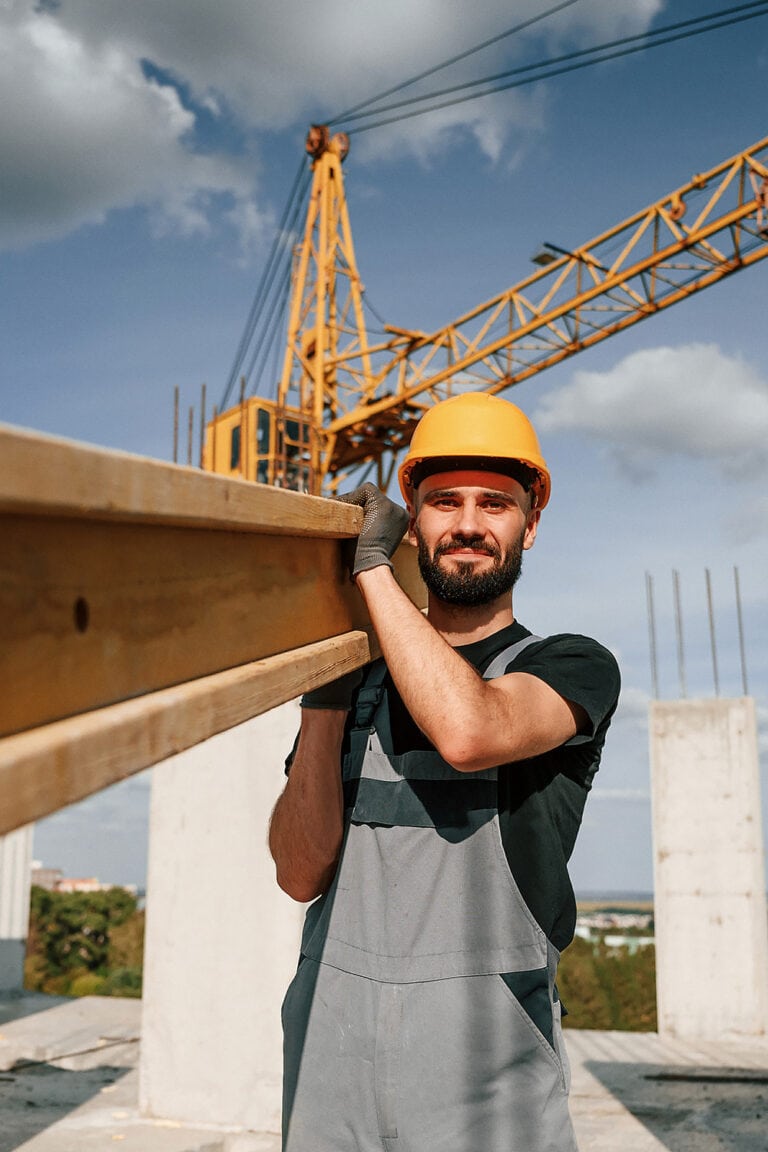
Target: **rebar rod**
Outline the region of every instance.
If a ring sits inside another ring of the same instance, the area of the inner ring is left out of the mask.
[[[713,604],[712,587],[710,570],[705,567],[705,577],[711,648],[715,694],[718,698],[720,694],[718,663]]]
[[[745,647],[740,588],[739,572],[738,567],[734,566],[734,578],[736,601],[738,631],[740,652],[743,695],[749,696],[748,687]]]
[[[677,570],[673,570],[673,590],[677,647],[678,669],[681,696],[684,700],[687,696],[684,653],[683,625],[682,620],[680,585],[679,574]]]
[[[655,618],[653,590],[653,576],[646,571],[646,590],[649,636],[649,644],[651,667],[652,689],[653,698],[658,700],[658,674],[657,651]]]

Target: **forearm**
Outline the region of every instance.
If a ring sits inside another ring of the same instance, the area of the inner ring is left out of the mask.
[[[439,633],[401,591],[390,571],[383,567],[360,573],[357,578],[390,673],[412,717],[443,758],[457,770],[471,772],[533,757],[561,745],[575,735],[585,715],[536,676],[518,673],[486,681]]]
[[[343,799],[340,765],[341,747],[347,713],[341,710],[303,709],[299,742],[286,786],[275,807],[270,824],[269,845],[276,866],[278,885],[295,899],[305,903],[326,891],[333,878],[340,850],[343,831]]]
[[[359,574],[357,580],[390,673],[415,722],[448,762],[460,767],[471,759],[480,723],[485,728],[494,722],[494,697],[487,690],[489,686],[463,657],[453,649],[402,591],[388,568],[380,567]]]

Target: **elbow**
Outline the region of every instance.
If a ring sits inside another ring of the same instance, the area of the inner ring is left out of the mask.
[[[493,766],[494,761],[483,755],[484,750],[481,741],[466,732],[461,732],[452,737],[448,736],[443,738],[436,744],[436,748],[441,757],[455,770],[464,773],[470,773],[486,769]]]
[[[318,886],[300,878],[282,875],[278,870],[276,879],[279,888],[293,900],[300,903],[307,903],[313,900],[322,893]]]
[[[295,901],[299,903],[309,903],[325,893],[330,886],[335,870],[335,864],[320,874],[311,875],[276,866],[276,878],[279,888]]]

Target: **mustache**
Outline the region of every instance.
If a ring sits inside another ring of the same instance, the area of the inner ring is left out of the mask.
[[[501,559],[501,550],[495,545],[488,542],[480,535],[470,535],[455,534],[450,540],[437,545],[433,553],[433,560],[437,560],[457,547],[469,549],[496,559]]]

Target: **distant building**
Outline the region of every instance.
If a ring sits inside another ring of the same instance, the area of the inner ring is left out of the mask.
[[[83,892],[96,892],[101,891],[111,886],[101,884],[96,877],[91,877],[87,878],[61,878],[56,886],[55,891],[66,893]]]
[[[44,867],[40,861],[33,860],[31,870],[31,883],[35,885],[51,891],[56,890],[60,881],[62,880],[63,874],[61,869]]]
[[[632,954],[641,948],[655,944],[653,911],[643,912],[632,910],[616,909],[596,909],[590,912],[579,912],[575,932],[576,936],[595,946],[601,941],[609,948],[627,948]]]
[[[41,861],[33,860],[31,870],[31,880],[32,884],[51,891],[66,893],[82,892],[87,893],[106,891],[116,887],[129,892],[135,896],[139,895],[137,885],[117,885],[100,882],[97,877],[75,878],[64,877],[62,869],[45,867]]]

